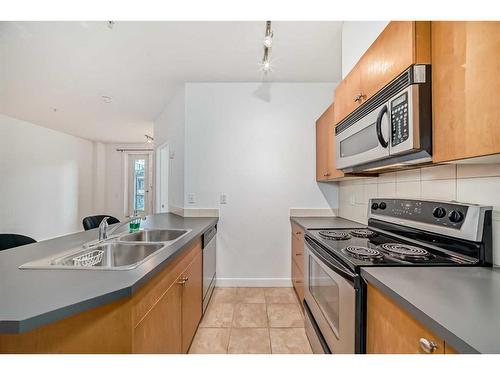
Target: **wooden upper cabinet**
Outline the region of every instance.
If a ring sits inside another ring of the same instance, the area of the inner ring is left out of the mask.
[[[334,104],[332,103],[316,122],[316,177],[317,181],[325,181],[345,176],[343,172],[335,168],[335,128],[333,119],[334,113]]]
[[[432,22],[431,32],[432,36],[432,86],[433,108],[433,162],[440,162],[456,160],[500,153],[500,107],[497,100],[497,95],[500,89],[500,22],[474,22]]]
[[[394,21],[389,23],[383,31],[365,53],[351,71],[337,88],[335,92],[335,110],[334,119],[335,125],[345,118],[359,106],[369,99],[391,81],[413,64],[431,64],[430,27],[430,21]]]

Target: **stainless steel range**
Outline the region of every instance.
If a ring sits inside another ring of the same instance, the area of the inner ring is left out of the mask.
[[[360,267],[421,266],[492,266],[492,250],[491,207],[453,202],[430,201],[403,199],[370,199],[368,226],[364,229],[338,229],[307,230],[305,236],[304,278],[305,282],[306,331],[315,352],[326,353],[364,353],[365,282],[360,278]]]

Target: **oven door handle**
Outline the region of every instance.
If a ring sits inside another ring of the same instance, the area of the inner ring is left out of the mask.
[[[387,113],[388,109],[387,105],[384,105],[380,112],[379,113],[376,122],[376,127],[377,137],[381,146],[385,148],[389,147],[388,146],[388,142],[384,139],[382,132],[381,125],[382,127],[382,119],[385,113]]]
[[[351,271],[345,266],[330,256],[326,257],[321,253],[325,250],[322,250],[320,245],[313,240],[306,236],[305,238],[306,245],[310,251],[329,267],[335,272],[343,277],[349,281],[355,286],[356,286],[359,276]]]

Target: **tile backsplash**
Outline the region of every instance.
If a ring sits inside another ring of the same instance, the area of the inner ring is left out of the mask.
[[[339,195],[339,215],[348,219],[367,224],[368,200],[372,198],[394,197],[443,200],[455,200],[459,202],[482,204],[493,206],[493,240],[494,246],[493,253],[494,263],[500,267],[500,164],[483,164],[479,165],[469,164],[449,164],[397,172],[385,173],[377,177],[344,181],[340,182]]]

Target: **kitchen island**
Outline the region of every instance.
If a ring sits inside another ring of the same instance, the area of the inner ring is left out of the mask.
[[[169,322],[160,317],[170,314],[176,318],[182,315],[180,299],[188,288],[186,282],[177,284],[177,278],[186,279],[188,271],[193,270],[192,283],[200,284],[200,291],[196,285],[186,301],[201,309],[201,274],[201,237],[204,231],[217,224],[218,218],[185,218],[172,214],[150,215],[142,225],[145,228],[168,229],[192,229],[188,234],[160,251],[143,263],[130,270],[65,270],[57,269],[37,270],[19,269],[20,265],[38,259],[57,254],[82,245],[97,238],[97,230],[82,232],[0,252],[0,352],[53,352],[94,353],[109,352],[113,353],[134,352],[183,352],[188,341],[188,336],[168,347],[159,343],[157,347],[141,347],[140,338],[141,329],[163,330],[168,331],[173,320]],[[153,318],[155,325],[143,327],[147,322],[146,317]]]

